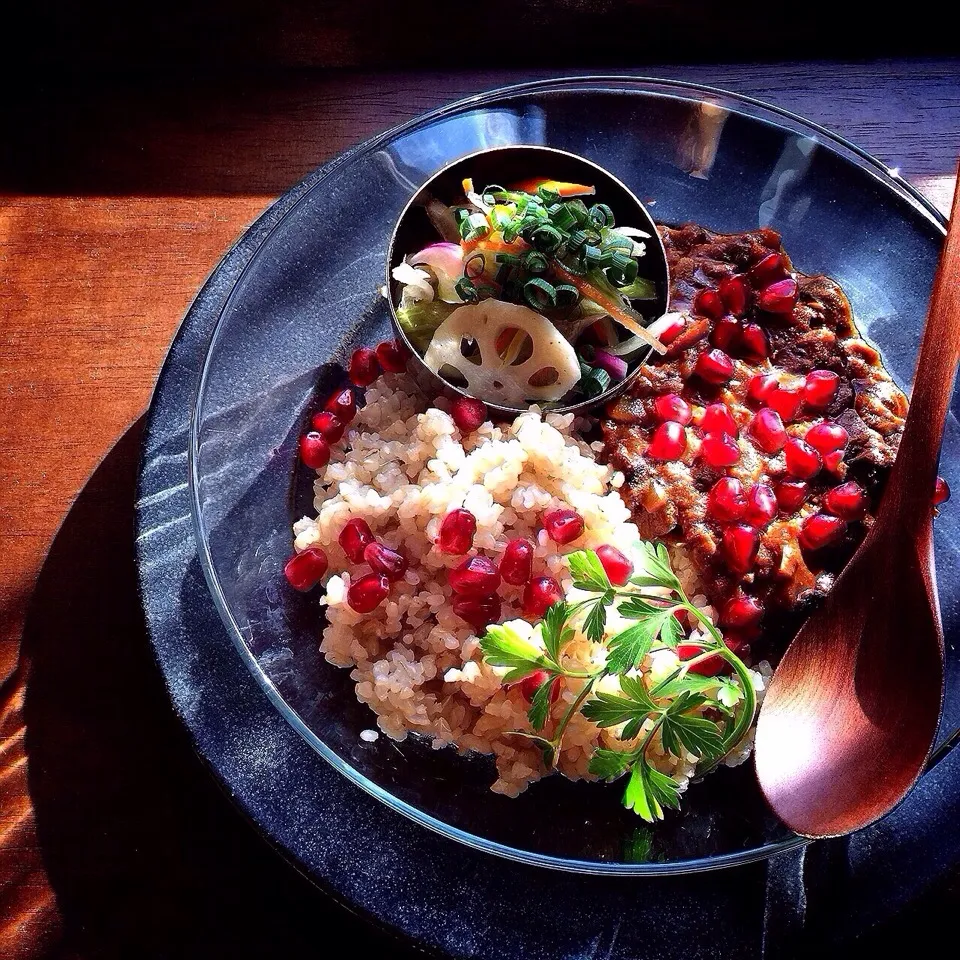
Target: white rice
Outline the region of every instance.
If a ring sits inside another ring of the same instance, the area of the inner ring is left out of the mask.
[[[453,613],[447,572],[463,558],[442,554],[434,545],[443,516],[463,506],[477,517],[476,550],[496,560],[511,538],[523,536],[536,543],[534,574],[553,574],[567,591],[572,587],[563,553],[610,543],[642,564],[633,547],[639,535],[617,490],[624,478],[596,460],[590,446],[577,438],[573,416],[527,412],[508,425],[483,424],[473,435],[461,436],[442,397],[430,406],[407,376],[387,375],[367,390],[366,402],[315,484],[317,517],[300,519],[294,526],[296,549],[319,546],[327,552],[333,572],[325,586],[328,621],[320,646],[329,663],[351,668],[358,699],[372,707],[381,732],[398,741],[412,732],[431,738],[433,747],[494,754],[498,775],[493,791],[515,796],[545,773],[538,749],[509,731],[528,730],[527,705],[516,685],[505,687],[500,680],[504,670],[484,664],[474,630]],[[403,550],[411,563],[403,581],[393,584],[389,598],[371,614],[357,614],[345,603],[350,578],[369,573],[369,567],[350,565],[337,542],[341,529],[352,517],[363,517],[385,545]],[[618,746],[614,730],[602,731],[578,713],[568,726],[558,760],[559,771],[574,779],[587,778],[589,758],[598,745]],[[552,543],[540,526],[544,511],[571,506],[585,519],[585,535],[565,548]],[[649,759],[684,787],[695,769],[695,758],[663,755],[654,739]],[[680,550],[674,564],[694,602],[713,617],[705,597],[697,594],[694,568]],[[569,652],[585,667],[602,663],[606,648],[578,639]],[[502,584],[503,620],[519,620],[522,588]],[[678,662],[673,652],[663,650],[643,664],[644,674],[663,675]],[[569,681],[551,714],[558,720],[578,692],[577,681]],[[613,613],[607,628],[611,634],[627,625]],[[743,762],[750,750],[744,744],[730,761]],[[756,687],[762,691],[763,677],[756,673]],[[521,621],[515,626],[530,633],[531,627]],[[602,684],[617,685],[611,676]]]

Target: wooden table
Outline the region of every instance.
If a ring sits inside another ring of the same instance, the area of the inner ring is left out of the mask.
[[[538,74],[393,74],[312,72],[216,82],[92,81],[44,87],[5,109],[11,138],[0,157],[0,389],[0,957],[207,956],[281,956],[294,949],[316,952],[322,923],[331,923],[396,957],[404,951],[321,897],[260,843],[204,775],[170,714],[147,644],[136,598],[131,531],[140,420],[171,337],[190,300],[220,255],[271,200],[321,162],[369,135],[465,94]],[[835,129],[900,171],[945,212],[950,204],[960,132],[960,62],[897,61],[856,65],[838,64],[645,68],[643,73],[706,82],[766,99]],[[255,904],[258,921],[237,925],[245,904]]]

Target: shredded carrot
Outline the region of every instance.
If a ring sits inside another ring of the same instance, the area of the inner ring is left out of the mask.
[[[485,237],[478,239],[461,241],[461,246],[465,253],[470,253],[477,251],[484,253],[508,253],[521,254],[530,249],[530,245],[519,237],[509,244],[504,240],[502,234],[497,231],[493,231]]]
[[[530,194],[535,194],[539,186],[543,186],[566,198],[596,194],[595,186],[590,186],[541,178],[534,178],[517,183],[513,188]]]

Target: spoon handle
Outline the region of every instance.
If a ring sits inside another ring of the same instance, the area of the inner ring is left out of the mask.
[[[936,276],[916,368],[910,406],[897,458],[886,490],[881,518],[895,523],[902,532],[905,528],[915,531],[930,518],[932,497],[942,437],[950,402],[957,365],[960,360],[960,179],[954,195],[948,232]]]

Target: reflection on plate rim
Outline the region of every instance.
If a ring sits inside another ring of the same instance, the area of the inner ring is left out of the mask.
[[[482,92],[438,108],[389,129],[353,147],[319,168],[315,179],[267,232],[233,283],[221,309],[208,344],[189,428],[188,469],[191,517],[203,574],[220,616],[243,661],[280,714],[315,751],[345,777],[395,811],[427,829],[472,848],[518,862],[577,874],[623,876],[681,875],[719,869],[758,861],[808,844],[810,840],[797,836],[750,849],[703,858],[667,862],[611,863],[570,859],[523,850],[480,837],[443,822],[404,802],[365,777],[328,747],[288,705],[244,642],[242,628],[234,618],[219,583],[204,528],[199,496],[198,456],[199,452],[198,415],[206,390],[210,356],[233,293],[273,233],[313,190],[349,159],[372,152],[392,139],[445,117],[503,99],[535,93],[564,92],[583,87],[594,93],[604,93],[603,84],[621,85],[619,92],[668,97],[687,101],[728,103],[773,115],[765,118],[746,111],[745,116],[805,134],[814,133],[826,146],[852,162],[907,199],[945,235],[946,219],[918,190],[865,151],[831,131],[792,112],[751,97],[700,84],[630,75],[585,75],[531,81]],[[268,216],[273,205],[257,219]],[[605,92],[618,92],[616,86]]]

